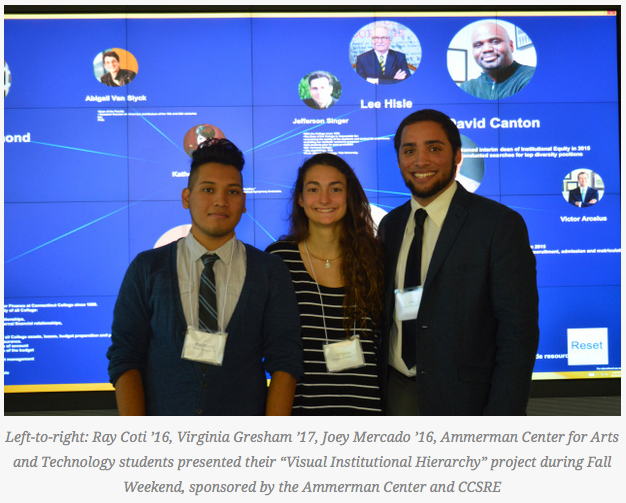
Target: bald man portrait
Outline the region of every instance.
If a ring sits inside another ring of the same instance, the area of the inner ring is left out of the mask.
[[[492,21],[488,21],[477,25],[472,34],[472,50],[475,61],[482,70],[480,77],[465,82],[460,85],[461,89],[477,98],[494,100],[511,96],[523,89],[533,76],[535,68],[531,66],[520,64],[513,59],[514,45],[507,31],[500,25]]]

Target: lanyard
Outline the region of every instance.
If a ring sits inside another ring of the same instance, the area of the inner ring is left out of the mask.
[[[323,298],[313,265],[311,259],[307,244],[305,238],[304,243],[305,249],[310,266],[316,285],[320,299],[320,303],[322,311],[322,316],[324,328],[326,343],[328,343],[328,339],[326,321]],[[353,329],[353,339],[356,335],[356,320],[355,318]]]

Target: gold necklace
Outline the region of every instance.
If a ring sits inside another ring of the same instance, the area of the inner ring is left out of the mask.
[[[324,267],[327,269],[331,268],[331,262],[336,260],[340,258],[342,256],[340,255],[332,259],[325,259],[317,257],[317,256],[310,252],[310,250],[309,250],[305,238],[304,243],[304,245],[307,252],[308,253],[314,258],[320,261],[325,262]]]

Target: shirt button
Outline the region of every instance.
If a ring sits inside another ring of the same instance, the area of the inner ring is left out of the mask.
[[[196,412],[197,415],[201,415],[203,412],[203,410],[201,409],[197,409]]]

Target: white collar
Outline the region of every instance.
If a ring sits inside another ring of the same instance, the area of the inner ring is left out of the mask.
[[[455,182],[441,193],[426,207],[422,206],[412,197],[411,200],[412,215],[417,209],[425,209],[433,222],[440,228],[442,227],[444,221],[451,203],[451,201],[457,189],[457,183]]]
[[[205,253],[214,253],[228,266],[233,255],[233,248],[237,242],[236,235],[215,251],[208,251],[203,245],[199,243],[190,231],[185,240],[185,244],[189,252],[192,262],[194,262],[202,257]]]

